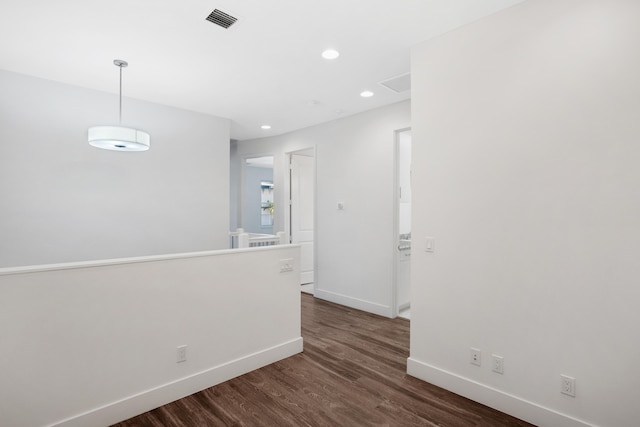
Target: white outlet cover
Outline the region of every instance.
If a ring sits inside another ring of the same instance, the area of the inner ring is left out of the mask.
[[[574,397],[576,396],[575,385],[575,378],[565,375],[561,375],[561,393],[569,396]]]
[[[288,259],[280,259],[280,272],[282,273],[286,272],[290,272],[294,270],[293,264],[295,259],[291,258],[286,258]]]
[[[481,366],[481,349],[471,348],[470,351],[470,363],[477,366]]]
[[[492,371],[500,374],[504,374],[504,358],[500,356],[493,354],[492,357],[492,363],[493,363],[492,367]]]
[[[177,363],[186,362],[187,358],[187,345],[177,346]]]

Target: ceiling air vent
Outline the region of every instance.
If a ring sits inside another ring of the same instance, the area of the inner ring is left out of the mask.
[[[233,25],[238,19],[228,14],[217,9],[216,9],[205,19],[226,29]]]
[[[410,91],[411,87],[411,77],[410,73],[408,73],[380,82],[379,84],[397,93],[402,93],[408,91]]]

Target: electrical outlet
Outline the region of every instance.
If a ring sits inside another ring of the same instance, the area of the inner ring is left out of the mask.
[[[186,362],[187,358],[187,345],[177,346],[177,363]]]
[[[293,258],[288,258],[286,259],[281,259],[280,262],[280,273],[289,272],[293,271]]]
[[[561,375],[561,393],[569,396],[574,397],[576,396],[575,382],[575,378],[565,375]]]
[[[481,350],[474,348],[470,348],[470,363],[474,365],[481,366]]]
[[[504,374],[504,358],[493,353],[492,358],[492,371],[500,374]]]

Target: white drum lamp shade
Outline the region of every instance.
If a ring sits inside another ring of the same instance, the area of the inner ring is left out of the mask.
[[[88,128],[88,140],[89,144],[95,147],[104,149],[120,151],[147,151],[150,147],[150,134],[136,129],[116,126],[96,126]]]

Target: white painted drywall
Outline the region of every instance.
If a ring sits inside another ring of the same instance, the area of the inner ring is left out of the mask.
[[[110,425],[301,351],[299,272],[299,246],[285,245],[271,248],[223,251],[80,263],[32,268],[0,269],[0,424],[4,427],[35,427],[53,425],[69,427]],[[279,273],[279,260],[294,258],[294,272]],[[177,363],[177,346],[187,345],[187,362]]]
[[[393,259],[395,255],[394,216],[394,151],[395,131],[410,127],[410,101],[406,101],[279,136],[238,142],[238,157],[259,153],[275,153],[274,180],[276,191],[276,214],[286,204],[283,191],[286,173],[286,153],[316,146],[317,187],[316,202],[316,258],[317,262],[315,296],[321,298],[388,316],[392,316],[393,296]],[[276,215],[274,230],[282,230],[284,216]],[[337,208],[338,202],[344,203],[344,211]]]
[[[126,98],[123,102],[123,124],[149,131],[151,137],[151,148],[148,152],[126,153],[95,149],[86,142],[88,126],[118,123],[118,96],[4,71],[0,71],[0,240],[0,267],[5,267],[218,249],[228,247],[229,206],[229,120]]]
[[[640,289],[640,60],[640,2],[620,0],[537,0],[527,2],[415,47],[412,53],[413,199],[413,258],[410,373],[540,425],[549,427],[585,425],[634,427],[640,419],[637,392],[640,388],[640,341],[638,337]],[[560,394],[560,374],[576,377],[576,398]],[[491,372],[491,353],[504,356],[504,376]],[[469,347],[482,349],[483,364],[480,368],[469,363]],[[435,253],[429,254],[419,249],[426,236],[435,236]]]

